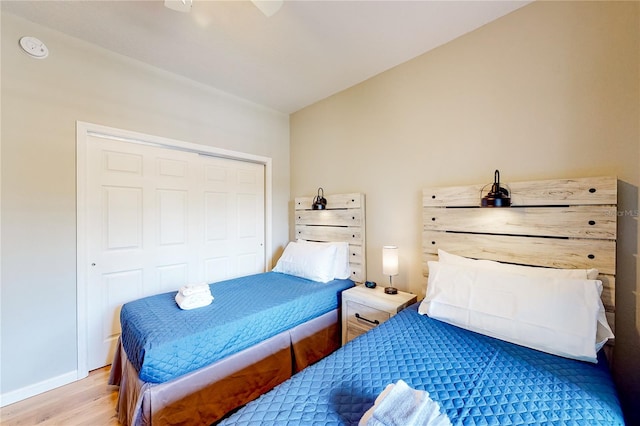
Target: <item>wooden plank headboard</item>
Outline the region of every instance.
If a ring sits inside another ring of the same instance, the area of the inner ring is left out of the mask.
[[[295,197],[295,234],[297,239],[326,242],[349,242],[350,252],[351,279],[356,282],[362,282],[366,280],[365,195],[360,193],[325,195],[327,205],[325,210],[312,210],[313,197]]]
[[[585,269],[597,268],[603,283],[602,297],[610,326],[614,329],[616,254],[617,199],[617,180],[613,177],[563,179],[507,183],[511,192],[512,208],[479,208],[483,184],[466,186],[427,188],[423,189],[423,274],[428,275],[427,261],[437,260],[437,248],[463,256],[533,266]]]

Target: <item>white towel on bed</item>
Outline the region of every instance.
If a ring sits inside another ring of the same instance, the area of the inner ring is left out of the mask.
[[[210,292],[200,292],[192,294],[188,296],[184,296],[179,290],[175,296],[175,300],[179,307],[184,310],[188,310],[206,306],[209,305],[213,301],[213,297]]]
[[[441,413],[439,404],[431,399],[428,392],[413,389],[400,379],[395,385],[390,383],[377,398],[374,405],[364,414],[359,423],[360,426],[427,426],[451,426],[451,422],[445,413]]]
[[[206,293],[211,294],[209,285],[205,283],[200,284],[193,284],[182,286],[179,291],[183,296],[189,296],[194,295],[200,293]]]

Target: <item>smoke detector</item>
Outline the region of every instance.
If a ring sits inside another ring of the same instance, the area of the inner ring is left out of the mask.
[[[22,49],[30,56],[37,59],[43,59],[47,57],[49,53],[48,49],[44,43],[35,37],[25,36],[20,39],[19,43]]]

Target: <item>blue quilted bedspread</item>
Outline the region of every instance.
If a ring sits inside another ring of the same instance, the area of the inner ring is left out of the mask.
[[[375,399],[387,384],[403,380],[416,389],[427,390],[433,400],[437,401],[454,425],[521,425],[528,424],[615,425],[624,424],[615,388],[603,356],[597,365],[558,357],[470,332],[418,314],[417,304],[406,309],[378,327],[354,340],[328,357],[304,370],[223,421],[223,425],[356,425],[366,410],[373,406]]]
[[[335,280],[325,284],[274,272],[270,272],[212,284],[210,288],[214,299],[211,305],[191,310],[180,310],[174,299],[176,291],[143,298],[123,305],[120,317],[122,329],[122,343],[127,356],[139,373],[140,378],[146,382],[161,383],[195,370],[337,308],[340,304],[340,292],[355,285],[351,280]]]

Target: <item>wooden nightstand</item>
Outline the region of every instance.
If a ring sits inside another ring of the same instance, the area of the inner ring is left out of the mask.
[[[390,295],[384,293],[384,287],[379,286],[373,289],[368,288],[362,285],[359,285],[348,290],[342,292],[342,341],[343,345],[354,338],[377,326],[417,300],[416,295],[409,293],[398,291],[398,294]]]

